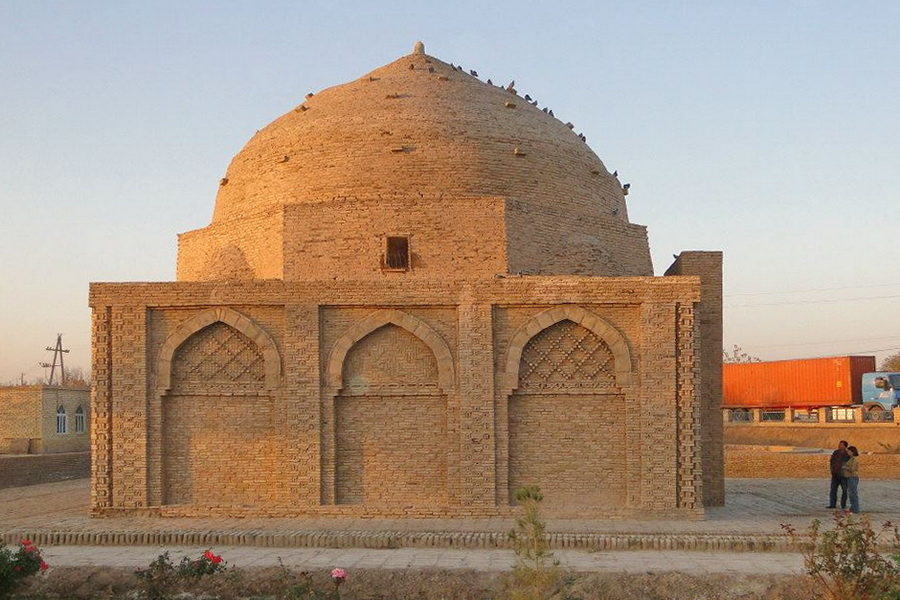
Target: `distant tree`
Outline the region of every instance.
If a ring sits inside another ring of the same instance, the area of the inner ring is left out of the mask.
[[[884,371],[900,371],[900,352],[898,352],[885,358],[881,363],[879,370]]]
[[[727,350],[723,350],[723,363],[744,363],[761,362],[760,358],[748,354],[739,346],[735,344],[730,352]]]
[[[65,379],[66,383],[66,387],[75,388],[81,388],[86,389],[90,388],[90,372],[86,372],[82,367],[74,367],[76,368],[66,369],[66,375]]]
[[[69,388],[86,389],[90,389],[90,372],[80,367],[65,368],[65,386]],[[4,381],[0,381],[0,385],[9,386],[23,386],[48,385],[48,378],[46,374],[29,377],[23,372],[18,378]],[[60,385],[61,379],[58,377],[54,379],[55,385]]]
[[[25,386],[42,385],[46,384],[46,378],[40,375],[31,377],[28,377],[23,371],[20,376],[14,379],[9,379],[2,382],[2,386],[12,386],[10,387]]]

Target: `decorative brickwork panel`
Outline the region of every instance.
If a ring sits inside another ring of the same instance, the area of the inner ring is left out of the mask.
[[[497,504],[496,489],[497,471],[496,460],[497,448],[495,403],[491,401],[494,389],[492,326],[493,318],[493,307],[487,304],[462,304],[458,310],[460,341],[458,348],[458,371],[467,375],[460,378],[459,392],[456,398],[451,397],[448,402],[449,414],[449,441],[460,439],[461,443],[449,443],[449,453],[459,455],[456,465],[451,458],[449,477],[452,486],[460,490],[456,497],[466,506],[493,506]],[[459,408],[455,410],[454,403],[455,399]]]
[[[282,438],[278,433],[282,416],[274,413],[272,400],[264,396],[170,396],[163,399],[164,458],[164,503],[178,505],[252,507],[283,506],[287,503],[288,487],[285,467],[280,459]]]
[[[392,506],[403,505],[431,506],[447,504],[447,421],[446,398],[437,394],[438,369],[435,356],[424,342],[401,327],[388,325],[376,330],[358,342],[348,353],[344,363],[343,394],[335,400],[336,470],[336,503]]]
[[[236,387],[242,390],[262,390],[265,382],[265,362],[261,351],[255,343],[237,330],[221,322],[217,322],[205,328],[188,338],[176,351],[173,361],[172,388],[174,394],[202,393],[217,389]]]
[[[275,424],[284,421],[274,410],[274,401],[267,395],[262,395],[265,381],[265,361],[260,347],[237,329],[217,321],[192,335],[174,353],[172,375],[172,394],[163,398],[163,471],[164,503],[180,505],[251,507],[284,504],[287,490],[282,453],[280,428]]]
[[[344,362],[342,386],[345,392],[350,394],[385,393],[436,393],[438,389],[438,370],[436,358],[433,353],[424,342],[411,333],[400,327],[393,325],[386,325],[368,335],[350,350]]]
[[[110,315],[111,338],[109,345],[112,365],[109,386],[111,428],[109,432],[112,452],[112,505],[121,508],[133,508],[147,505],[147,478],[147,357],[145,349],[147,313],[145,305],[136,304],[130,306],[112,307]]]
[[[90,426],[91,438],[91,508],[96,511],[108,508],[112,505],[112,443],[111,378],[111,309],[107,306],[94,306],[92,313],[92,361],[91,422]]]
[[[519,371],[519,389],[524,393],[542,390],[578,389],[595,389],[615,385],[615,364],[612,352],[606,343],[591,331],[571,321],[565,320],[543,330],[530,340],[522,354]]]
[[[336,473],[336,503],[372,506],[441,506],[447,503],[447,428],[446,399],[442,396],[352,396],[336,398],[336,436],[337,440]]]
[[[509,479],[510,503],[514,502],[514,490],[531,485],[539,485],[546,499],[545,505],[555,514],[589,508],[610,514],[623,510],[626,504],[626,479],[625,458],[627,451],[625,443],[624,398],[620,396],[590,395],[515,395],[511,398],[509,408],[510,472]]]
[[[701,487],[701,457],[697,442],[700,434],[700,396],[697,383],[699,372],[694,344],[695,337],[698,332],[698,327],[692,306],[676,305],[676,338],[677,432],[678,445],[676,449],[678,469],[677,482],[679,508],[698,508],[702,499],[698,494]]]
[[[538,332],[523,349],[519,367],[519,386],[509,403],[509,501],[514,502],[515,489],[531,485],[540,485],[549,506],[559,514],[598,506],[613,507],[613,511],[624,508],[627,475],[624,462],[625,446],[624,399],[621,395],[603,394],[615,385],[615,359],[607,343],[592,331],[569,320],[563,320]]]

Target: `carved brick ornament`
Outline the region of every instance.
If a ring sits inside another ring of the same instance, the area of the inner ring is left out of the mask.
[[[542,331],[529,341],[522,354],[519,372],[519,390],[524,391],[529,390],[584,389],[601,388],[615,385],[615,360],[609,346],[599,337],[588,329],[568,320],[564,320]]]
[[[262,353],[254,342],[232,327],[221,322],[217,322],[202,329],[190,337],[177,349],[173,362],[173,377],[172,388],[174,393],[194,393],[210,391],[210,383],[218,387],[263,388],[265,380],[265,365]]]

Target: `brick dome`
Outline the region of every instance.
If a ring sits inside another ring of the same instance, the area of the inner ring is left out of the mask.
[[[505,88],[490,84],[425,53],[420,42],[411,53],[358,79],[317,93],[261,130],[236,154],[220,184],[211,227],[182,235],[179,253],[179,279],[288,278],[291,246],[299,253],[310,250],[305,238],[324,215],[312,207],[387,206],[394,202],[437,202],[448,215],[460,210],[457,223],[479,218],[468,210],[475,199],[501,199],[504,205],[500,228],[505,235],[505,271],[535,274],[652,275],[645,229],[629,224],[622,186],[573,128]],[[281,213],[280,237],[251,241],[259,221]],[[548,260],[546,254],[568,252],[576,257],[573,261]],[[574,217],[566,232],[541,233],[560,226]],[[196,238],[212,228],[220,231],[203,242]],[[244,233],[224,244],[225,230]],[[301,207],[294,218],[282,214],[289,207]],[[355,224],[346,230],[353,236],[360,235]],[[293,277],[303,277],[304,269],[295,268]],[[492,264],[485,269],[496,272],[499,266]],[[415,231],[415,223],[403,227]]]
[[[414,52],[351,82],[321,91],[259,131],[232,160],[216,200],[214,222],[229,220],[287,203],[320,201],[343,197],[375,197],[389,195],[463,197],[506,196],[534,202],[590,204],[626,216],[621,187],[590,148],[565,124],[503,88],[486,83],[427,54]]]

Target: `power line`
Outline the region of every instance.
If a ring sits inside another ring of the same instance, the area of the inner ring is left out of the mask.
[[[854,355],[861,355],[874,354],[884,352],[889,352],[896,351],[900,350],[900,347],[896,347],[894,348],[887,348],[868,350],[862,350],[837,354],[832,353],[820,356],[808,357],[809,358],[825,358],[833,356]]]
[[[822,354],[811,356],[804,356],[803,359],[828,358],[839,356],[845,356],[864,355],[875,354],[883,352],[893,352],[900,351],[900,347],[896,347],[894,348],[887,348],[867,350],[862,350],[846,352],[830,352],[826,354]],[[747,347],[752,351],[753,351],[754,346],[751,345]]]
[[[761,292],[752,292],[729,294],[724,295],[725,298],[741,296],[777,295],[785,294],[806,293],[815,292],[834,291],[850,289],[864,289],[890,287],[897,287],[900,283],[893,283],[891,284],[878,284],[866,285],[848,286],[825,288],[819,288],[800,290],[779,291]]]
[[[806,300],[790,301],[763,303],[732,305],[727,305],[723,308],[744,308],[753,307],[776,306],[816,304],[850,302],[884,299],[893,299],[900,298],[900,295],[888,295],[884,296],[875,296],[838,299]]]
[[[896,335],[867,338],[860,338],[839,340],[835,340],[811,342],[789,343],[783,344],[754,345],[755,348],[790,347],[795,346],[821,345],[824,344],[849,343],[862,342],[880,340],[886,340],[900,339],[900,334]]]

